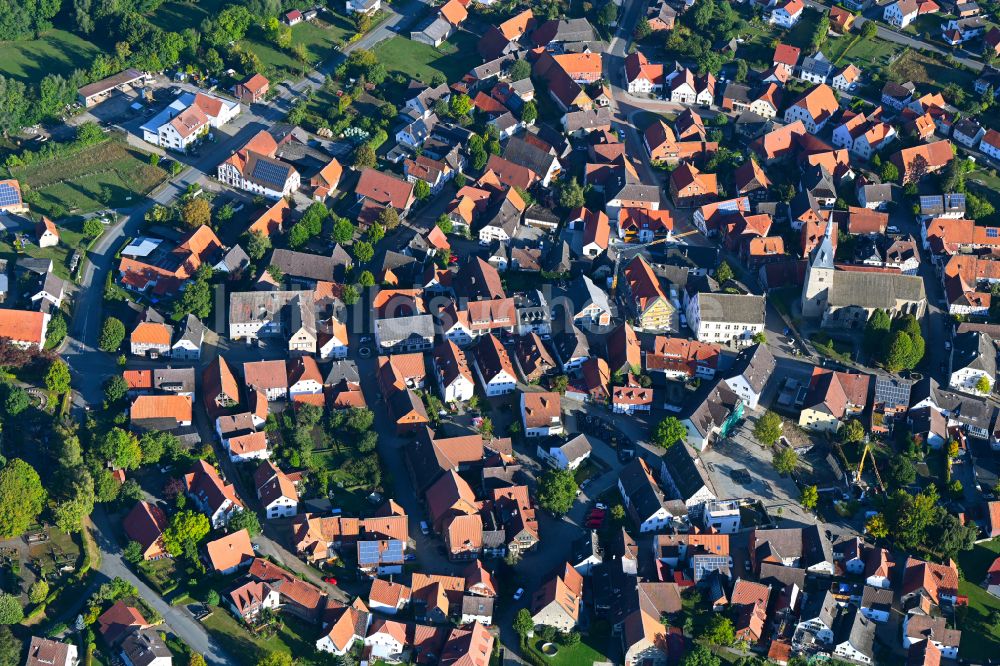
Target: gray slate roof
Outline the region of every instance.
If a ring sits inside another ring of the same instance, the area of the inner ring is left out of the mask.
[[[967,332],[954,337],[952,356],[952,372],[965,368],[984,371],[991,377],[995,377],[996,371],[996,348],[993,340],[988,334],[980,332]]]
[[[765,312],[765,297],[751,294],[746,295],[738,294],[708,293],[703,292],[698,295],[700,313],[702,321],[711,322],[732,322],[756,324],[764,324]]]
[[[917,276],[875,272],[839,271],[834,276],[833,284],[829,291],[828,304],[833,307],[857,306],[869,309],[878,308],[895,309],[897,300],[913,302],[925,300],[923,279]]]

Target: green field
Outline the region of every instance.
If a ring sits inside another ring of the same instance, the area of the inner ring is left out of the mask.
[[[880,39],[873,39],[867,40],[861,39],[855,40],[856,34],[829,39],[823,51],[834,64],[842,65],[853,64],[866,71],[887,66],[892,58],[901,52],[904,47],[895,43]]]
[[[11,177],[17,178],[29,191],[28,199],[33,211],[55,218],[96,211],[102,209],[135,206],[138,200],[167,178],[165,170],[150,165],[146,156],[118,140],[112,140],[33,165],[9,169]]]
[[[77,69],[89,69],[92,59],[101,51],[96,45],[64,30],[50,30],[38,39],[0,42],[0,74],[26,82],[36,84],[47,74],[52,73],[67,76]]]
[[[922,92],[927,86],[935,90],[940,90],[953,82],[965,90],[972,90],[972,85],[976,76],[963,69],[957,69],[946,64],[941,57],[932,58],[912,50],[908,50],[889,67],[889,71],[902,81],[913,81]]]
[[[268,637],[254,635],[228,611],[222,608],[215,608],[213,613],[202,621],[205,628],[230,654],[239,655],[245,658],[246,663],[252,663],[273,651],[289,652],[296,657],[304,657],[313,655],[315,651],[313,643],[302,637],[315,635],[314,627],[286,614],[281,615],[280,631]]]
[[[354,27],[346,17],[325,12],[322,20],[300,23],[292,28],[292,45],[304,44],[309,55],[309,65],[304,65],[288,52],[281,50],[257,37],[251,37],[240,42],[259,57],[271,75],[285,76],[300,72],[303,68],[329,59],[337,46],[346,42],[355,32]]]
[[[24,249],[23,254],[31,257],[52,260],[53,264],[53,271],[59,278],[69,279],[69,260],[75,250],[83,248],[82,219],[58,219],[54,220],[59,228],[60,242],[56,247],[40,248],[32,242]],[[10,243],[0,241],[0,258],[5,259],[9,262],[16,258],[19,254]]]
[[[994,625],[991,615],[1000,610],[1000,600],[987,593],[979,584],[985,579],[986,571],[996,557],[1000,555],[1000,538],[976,545],[971,551],[965,551],[959,555],[958,560],[964,580],[960,580],[958,593],[969,596],[969,605],[962,620],[961,614],[958,628],[963,631],[960,647],[960,653],[963,658],[976,662],[990,659],[1000,651],[1000,628]]]
[[[175,1],[165,2],[147,17],[150,23],[166,31],[180,32],[188,28],[199,28],[202,22],[207,18],[213,17],[228,2],[224,0],[199,0],[195,2],[181,2]]]
[[[608,659],[599,651],[589,644],[590,636],[584,636],[580,643],[571,647],[557,644],[558,652],[550,657],[541,652],[541,646],[545,641],[534,639],[534,647],[544,662],[553,666],[575,666],[588,665],[598,662],[604,662]]]
[[[475,36],[463,31],[456,34],[437,48],[399,36],[394,37],[379,44],[374,51],[380,62],[384,64],[389,72],[400,72],[429,84],[436,73],[443,74],[448,81],[455,81],[471,69],[474,63],[469,54],[475,51]]]

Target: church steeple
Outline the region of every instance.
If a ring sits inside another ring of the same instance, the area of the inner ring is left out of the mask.
[[[818,268],[834,269],[834,251],[832,239],[832,230],[834,225],[832,220],[828,220],[826,226],[823,240],[820,243],[814,250],[811,263],[811,267]]]

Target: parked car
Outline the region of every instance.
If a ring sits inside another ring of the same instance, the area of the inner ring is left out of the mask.
[[[603,503],[600,502],[596,503],[595,508],[599,510],[605,511],[609,508]]]
[[[420,528],[421,532],[425,535],[429,535],[430,531],[428,523],[425,521],[421,521],[420,524]]]
[[[415,561],[416,559],[416,555],[412,553],[406,553],[404,557],[404,561],[409,562]]]
[[[516,601],[521,599],[524,593],[524,589],[522,588],[518,588],[514,594],[512,598]]]
[[[337,583],[337,578],[330,576],[326,577],[323,578],[324,582],[325,582],[332,585],[336,585]]]

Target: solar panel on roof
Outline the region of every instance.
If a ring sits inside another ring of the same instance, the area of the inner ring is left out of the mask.
[[[254,168],[253,177],[258,180],[277,185],[283,186],[285,182],[288,170],[286,166],[277,164],[270,162],[259,160]]]
[[[949,196],[949,207],[956,208],[960,207],[964,209],[966,204],[966,198],[965,194],[953,194]]]
[[[928,207],[936,205],[940,202],[940,196],[920,196],[920,203],[921,207]]]
[[[20,204],[21,202],[21,196],[17,189],[8,183],[2,183],[0,186],[0,205],[4,206]]]
[[[403,545],[401,541],[397,540],[391,540],[387,542],[387,546],[385,552],[384,559],[388,561],[399,561],[403,559]]]
[[[358,542],[358,561],[359,565],[370,564],[378,564],[380,560],[379,553],[379,546],[378,542]]]
[[[997,238],[998,236],[998,231],[1000,231],[996,228],[987,228],[986,233],[987,237],[992,238]]]

